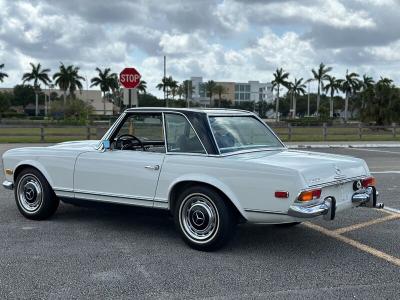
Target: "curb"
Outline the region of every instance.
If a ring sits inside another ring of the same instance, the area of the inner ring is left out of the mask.
[[[293,149],[322,148],[400,148],[400,143],[396,144],[312,144],[306,145],[308,144],[292,145],[285,145],[289,148]]]

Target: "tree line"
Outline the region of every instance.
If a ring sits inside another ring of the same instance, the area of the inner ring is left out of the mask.
[[[321,110],[321,98],[329,97],[329,112],[328,117],[333,119],[335,108],[343,108],[345,122],[349,117],[349,110],[352,116],[356,110],[360,120],[368,122],[372,121],[381,124],[400,121],[400,94],[398,89],[390,78],[382,77],[376,81],[371,77],[365,74],[361,76],[354,72],[347,71],[343,78],[337,78],[330,74],[332,68],[321,63],[317,68],[311,70],[312,76],[307,79],[295,77],[293,81],[289,80],[290,74],[282,68],[278,68],[273,74],[272,90],[276,92],[274,103],[275,118],[279,121],[280,112],[285,111],[280,108],[280,102],[289,101],[289,109],[287,113],[290,118],[296,118],[298,114],[298,101],[307,95],[307,116],[313,115],[319,117],[325,112]],[[42,84],[46,87],[52,87],[57,86],[63,93],[64,106],[67,100],[67,93],[70,98],[74,99],[77,91],[81,91],[86,78],[81,75],[79,67],[72,65],[65,65],[61,62],[58,71],[50,77],[50,69],[42,68],[40,63],[36,64],[30,63],[31,70],[22,76],[22,84],[32,83],[36,98],[36,115],[38,111],[38,98]],[[118,80],[118,75],[109,68],[102,69],[96,68],[97,76],[90,79],[90,87],[98,87],[103,94],[105,114],[105,104],[107,100],[122,107],[122,90]],[[181,83],[169,76],[162,79],[155,87],[164,93],[164,100],[163,105],[170,106],[169,100],[184,99],[188,103],[194,91],[194,87],[191,80],[186,80]],[[210,105],[220,107],[228,107],[233,105],[222,96],[227,92],[224,86],[210,79],[199,87],[210,100]],[[257,106],[261,115],[272,106],[262,103],[249,103],[244,106],[255,111]],[[316,99],[316,105],[310,102],[310,92],[307,93],[307,86],[313,81],[317,84]],[[137,88],[142,95],[146,94],[147,83],[142,80]],[[0,83],[9,75],[1,71],[5,64],[0,64]],[[143,98],[154,99],[150,97],[141,97],[143,103]],[[340,96],[340,92],[344,95],[344,99]],[[286,90],[286,94],[282,95],[284,89]]]

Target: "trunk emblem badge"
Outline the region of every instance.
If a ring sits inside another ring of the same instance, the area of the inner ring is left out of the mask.
[[[341,179],[345,177],[346,177],[342,172],[342,170],[338,167],[335,165],[335,170],[336,176],[333,177],[336,179]]]

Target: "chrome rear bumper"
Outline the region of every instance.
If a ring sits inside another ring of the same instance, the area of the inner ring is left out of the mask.
[[[295,203],[289,207],[288,214],[290,216],[300,218],[311,218],[323,215],[325,219],[329,220],[333,220],[335,216],[336,208],[336,200],[332,197],[326,197],[326,198],[315,204],[308,206],[304,205],[300,205]],[[358,191],[353,194],[351,200],[354,206],[364,206],[374,208],[383,208],[385,204],[381,203],[377,203],[377,199],[378,193],[374,187],[367,187],[369,188],[362,189]]]
[[[4,188],[11,190],[13,190],[14,186],[15,185],[11,182],[7,180],[4,180],[2,184]]]
[[[319,203],[315,204],[311,206],[302,206],[294,204],[295,205],[290,206],[288,211],[288,215],[299,218],[310,218],[319,216],[324,215],[325,219],[332,220],[335,216],[335,212],[336,208],[335,201],[332,197],[327,197]]]

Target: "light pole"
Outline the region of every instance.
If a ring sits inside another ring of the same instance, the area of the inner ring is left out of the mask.
[[[307,115],[309,118],[310,114],[310,81],[308,81],[308,95],[307,110]]]

